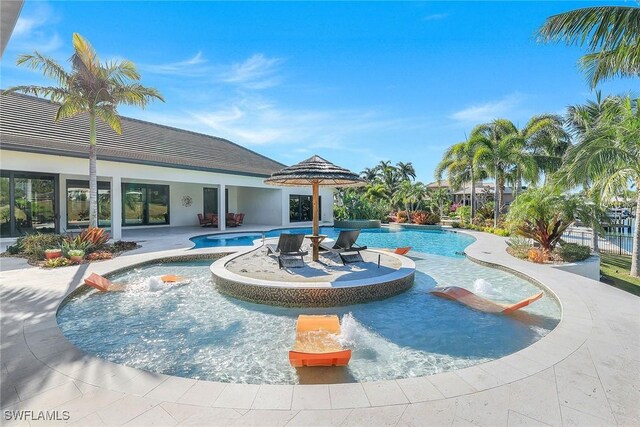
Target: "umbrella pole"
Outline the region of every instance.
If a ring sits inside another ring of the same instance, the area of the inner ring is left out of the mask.
[[[312,183],[312,204],[313,226],[312,234],[315,236],[319,236],[319,181],[315,180]],[[313,261],[319,261],[319,241],[316,237],[313,241]]]

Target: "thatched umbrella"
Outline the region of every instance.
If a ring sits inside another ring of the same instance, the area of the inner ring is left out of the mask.
[[[319,233],[318,202],[319,198],[319,186],[341,187],[366,185],[366,181],[361,178],[356,174],[344,168],[335,165],[319,156],[315,155],[297,164],[283,169],[272,174],[271,177],[265,180],[266,184],[281,186],[295,186],[297,187],[311,185],[312,187],[313,234],[314,238],[311,239],[313,243],[313,260],[318,262],[318,249],[320,241],[317,237]]]

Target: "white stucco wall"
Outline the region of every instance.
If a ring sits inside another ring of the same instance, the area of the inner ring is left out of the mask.
[[[203,188],[223,186],[229,190],[229,212],[244,212],[246,224],[267,224],[277,226],[305,226],[311,223],[289,222],[289,194],[311,195],[311,187],[275,187],[264,184],[264,178],[248,176],[226,174],[98,160],[97,164],[98,180],[111,182],[112,194],[112,207],[117,214],[112,214],[112,234],[119,237],[116,231],[120,227],[121,207],[119,200],[121,193],[118,189],[122,182],[161,184],[170,186],[170,226],[198,225],[197,214],[203,212]],[[88,159],[0,150],[1,168],[5,170],[59,174],[60,218],[60,227],[63,232],[66,227],[66,179],[88,180]],[[333,190],[329,188],[320,188],[322,209],[321,223],[333,223]],[[182,199],[186,194],[192,197],[192,204],[189,208],[182,205]]]
[[[246,187],[236,187],[237,195],[237,212],[245,213],[244,224],[262,224],[278,226],[281,225],[282,209],[282,202],[281,204],[282,193],[281,189],[277,188],[262,189]]]

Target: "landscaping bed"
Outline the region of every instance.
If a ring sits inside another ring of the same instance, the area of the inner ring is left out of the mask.
[[[29,264],[45,268],[53,268],[111,259],[123,252],[141,247],[135,242],[119,241],[108,243],[110,236],[103,229],[95,228],[89,228],[76,235],[66,234],[68,235],[35,233],[21,237],[0,256],[6,257],[11,256],[25,258]]]

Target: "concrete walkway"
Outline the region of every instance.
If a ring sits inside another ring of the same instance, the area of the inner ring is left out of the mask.
[[[464,369],[426,377],[365,383],[320,385],[257,385],[227,384],[174,377],[151,373],[107,362],[80,351],[65,340],[57,327],[55,313],[62,299],[77,287],[89,272],[104,273],[159,257],[216,251],[212,249],[187,251],[188,241],[185,236],[174,235],[161,239],[173,242],[175,249],[158,253],[158,240],[143,242],[143,248],[109,261],[51,270],[32,268],[10,260],[14,268],[9,271],[3,258],[0,276],[1,327],[0,336],[2,425],[47,425],[53,421],[20,422],[7,419],[14,411],[27,410],[34,419],[40,411],[60,411],[52,414],[69,420],[59,422],[84,426],[99,425],[336,425],[582,425],[640,425],[640,299],[617,289],[579,276],[518,260],[505,253],[505,239],[483,233],[471,233],[478,239],[466,251],[470,258],[525,275],[547,286],[561,301],[563,313],[561,322],[549,335],[531,346],[501,359]]]

